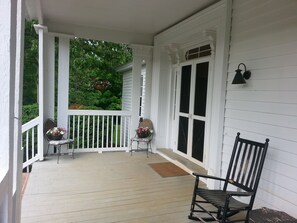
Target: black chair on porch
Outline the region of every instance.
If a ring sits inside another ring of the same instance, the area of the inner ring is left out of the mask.
[[[246,139],[240,138],[240,133],[237,133],[227,173],[225,179],[212,176],[194,174],[196,177],[189,219],[196,220],[202,222],[212,221],[224,223],[227,222],[237,222],[241,221],[249,222],[249,213],[252,209],[256,194],[268,146],[269,139],[268,138],[264,144]],[[223,181],[223,188],[216,190],[202,188],[199,184],[201,178]],[[237,216],[240,218],[235,220],[234,219],[230,220],[231,217],[240,212],[243,212]]]
[[[44,135],[48,142],[48,146],[47,150],[46,155],[48,154],[49,147],[52,146],[57,149],[58,155],[57,159],[57,163],[59,163],[59,158],[61,154],[61,146],[63,145],[67,145],[67,148],[69,148],[69,145],[73,143],[75,141],[72,139],[64,138],[64,137],[62,134],[61,137],[56,138],[47,134],[49,130],[50,130],[57,126],[56,122],[52,119],[47,119],[44,124]],[[74,160],[74,149],[73,147],[72,153],[72,157]]]

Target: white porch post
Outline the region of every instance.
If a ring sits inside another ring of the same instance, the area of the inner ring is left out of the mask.
[[[138,49],[136,46],[133,46],[132,49],[133,56],[132,67],[132,107],[131,116],[132,114],[131,121],[131,136],[135,134],[134,130],[137,128],[139,122],[139,118],[140,90],[140,79],[141,71],[142,59],[139,54]]]
[[[45,34],[47,31],[47,27],[40,25],[36,25],[35,28],[38,33],[39,37],[39,60],[38,75],[39,79],[38,84],[38,95],[39,113],[39,117],[38,138],[38,152],[39,160],[43,160],[44,158],[44,140],[43,133],[44,113],[44,86],[45,66],[46,61],[45,63],[46,57],[45,59],[46,45],[45,46],[46,39]]]
[[[58,115],[57,113],[58,119],[58,123],[57,123],[59,127],[67,128],[68,120],[68,112],[69,90],[69,50],[70,45],[69,42],[69,37],[66,37],[62,36],[60,37],[59,38],[59,55],[58,76]],[[63,147],[62,150],[64,150]]]
[[[16,67],[15,90],[15,101],[14,110],[15,114],[14,127],[14,153],[13,162],[14,166],[13,187],[13,209],[12,222],[17,223],[21,222],[21,201],[22,179],[22,166],[23,160],[21,148],[22,143],[21,141],[22,131],[21,133],[22,124],[21,119],[22,115],[23,89],[23,68],[24,46],[24,12],[23,14],[24,1],[18,0],[17,3],[17,23],[16,56]]]
[[[44,122],[46,118],[50,118],[54,119],[55,100],[55,37],[52,35],[48,34],[44,36],[45,43],[44,46],[45,51],[44,54],[45,61],[44,62]]]
[[[145,116],[149,118],[149,110],[148,108],[150,104],[151,84],[151,70],[152,62],[151,64],[152,56],[152,47],[150,46],[138,45],[131,45],[132,50],[133,54],[132,71],[132,106],[131,135],[135,134],[134,130],[137,128],[139,122],[139,118],[140,96],[140,81],[142,65],[143,60],[144,60],[148,63],[147,74],[146,84],[147,83],[146,89],[147,91],[146,93]]]
[[[228,62],[230,34],[231,23],[232,5],[232,1],[226,1],[226,12],[222,18],[221,23],[218,27],[216,40],[215,44],[221,48],[216,47],[216,53],[213,55],[215,63],[214,66],[214,76],[213,93],[212,110],[210,127],[211,131],[209,143],[209,153],[208,174],[217,176],[221,176],[221,165],[217,165],[222,161],[221,153],[222,154],[223,137],[224,133],[224,119],[226,92],[226,87],[228,68]],[[217,181],[208,180],[207,185],[211,189],[220,187],[220,183]],[[211,32],[208,38],[213,39]]]
[[[55,103],[55,38],[54,36],[47,33],[45,34],[44,35],[44,53],[44,67],[43,72],[44,70],[43,83],[43,120],[42,122],[44,123],[46,119],[50,118],[54,119]],[[48,144],[46,140],[44,139],[43,142],[44,148],[43,152],[47,148]],[[43,132],[43,128],[42,126],[42,130]],[[43,135],[41,136],[44,138]]]
[[[151,117],[150,115],[152,122],[153,120],[155,134],[154,137],[154,142],[156,147],[158,147],[158,132],[157,134],[158,128],[158,120],[160,97],[159,99],[160,79],[160,73],[161,57],[162,47],[158,46],[154,46],[153,59],[153,67],[152,71],[154,75],[152,77],[151,94],[151,98],[153,102],[150,107]]]
[[[17,155],[17,151],[14,151],[14,117],[15,83],[15,78],[16,74],[15,70],[16,52],[16,26],[17,4],[17,0],[0,0],[0,13],[1,17],[0,22],[0,66],[1,70],[0,75],[0,120],[0,142],[1,140],[0,149],[0,223],[13,223],[13,215],[18,215],[21,213],[16,213],[13,207],[13,186],[16,179],[14,176],[14,155]]]

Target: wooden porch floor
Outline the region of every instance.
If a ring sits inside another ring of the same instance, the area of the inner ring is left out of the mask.
[[[194,179],[191,175],[184,176],[161,178],[147,163],[168,162],[158,154],[150,154],[149,159],[143,152],[135,153],[131,157],[129,153],[121,152],[100,153],[87,153],[77,154],[73,161],[71,156],[65,155],[60,157],[60,164],[56,164],[56,156],[51,156],[44,161],[35,163],[33,167],[22,202],[22,223],[47,222],[92,222],[109,223],[113,222],[128,223],[157,223],[161,222],[180,223],[186,223],[193,222],[187,219],[189,211]]]

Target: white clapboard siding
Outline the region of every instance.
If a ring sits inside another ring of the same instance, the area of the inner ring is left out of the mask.
[[[270,102],[262,103],[264,102],[250,101],[230,100],[228,100],[226,104],[226,108],[231,109],[245,111],[257,112],[261,112],[271,114],[278,114],[290,116],[296,116],[297,104],[283,104]]]
[[[232,91],[228,90],[227,93],[227,100],[238,100],[247,101],[266,102],[264,103],[269,102],[285,104],[296,104],[297,102],[297,92],[295,91],[247,91],[248,87],[246,86],[242,88],[242,92],[241,90],[236,91]],[[234,75],[233,73],[229,74],[230,75]],[[249,80],[249,84],[251,81],[253,80]],[[240,89],[240,86],[237,88]]]
[[[122,98],[122,110],[127,111],[131,111],[132,107],[132,103],[131,105],[132,99],[132,70],[130,70],[123,74],[123,81]]]
[[[241,132],[242,137],[262,142],[269,138],[270,144],[261,179],[256,200],[255,207],[263,206],[281,210],[297,218],[297,195],[296,191],[297,183],[297,99],[297,0],[261,0],[235,0],[233,4],[231,37],[227,87],[223,148],[221,171],[223,177],[226,173],[235,137],[237,132]],[[231,85],[237,67],[242,61],[252,73],[246,85]]]
[[[273,114],[260,112],[239,110],[228,109],[225,114],[225,117],[231,119],[235,118],[239,120],[251,122],[254,122],[262,124],[266,124],[271,125],[275,127],[279,127],[290,128],[294,130],[297,130],[297,118],[296,116],[292,116]]]
[[[122,98],[122,110],[127,111],[131,111],[132,109],[132,68],[127,70],[123,73],[123,79]],[[141,116],[145,115],[144,114],[145,102],[146,89],[146,69],[145,65],[143,65],[141,71],[141,75],[138,77],[141,78],[141,98],[142,98],[140,106],[141,108]]]

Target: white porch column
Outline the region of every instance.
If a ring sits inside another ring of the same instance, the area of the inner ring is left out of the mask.
[[[146,78],[147,76],[146,83],[145,114],[145,118],[149,117],[149,112],[151,92],[151,70],[152,62],[151,64],[152,56],[152,47],[150,46],[138,45],[131,45],[132,50],[133,54],[132,71],[132,106],[131,135],[135,134],[134,130],[137,128],[139,122],[140,92],[140,79],[141,75],[142,63],[144,60],[148,63],[148,67],[146,71]]]
[[[134,131],[137,127],[139,122],[139,118],[140,92],[140,79],[141,71],[142,59],[138,54],[138,48],[134,46],[132,48],[133,55],[132,68],[132,99],[131,97],[132,103],[131,102],[132,106],[131,116],[132,114],[131,121],[131,135],[134,135],[135,133]]]
[[[57,123],[59,127],[67,128],[68,120],[68,112],[69,90],[69,41],[69,37],[65,37],[63,36],[59,37],[59,55],[58,76],[58,115],[57,113],[58,119],[58,123]],[[64,147],[61,152],[65,151]]]
[[[53,35],[48,34],[47,27],[40,25],[34,25],[35,29],[39,36],[39,70],[38,93],[39,115],[38,143],[38,149],[39,159],[42,160],[44,159],[44,154],[47,147],[47,143],[44,137],[43,126],[44,123],[47,118],[54,118],[54,104],[55,80],[54,82],[55,74],[55,44]]]
[[[24,1],[18,0],[17,3],[17,23],[16,56],[16,67],[15,90],[15,101],[14,110],[15,114],[14,125],[14,153],[13,162],[14,166],[13,187],[13,209],[12,222],[18,223],[21,222],[21,201],[22,179],[23,154],[21,150],[22,123],[21,119],[22,115],[23,93],[23,69],[24,47],[24,22],[25,22],[23,10],[24,6]]]
[[[38,138],[38,152],[39,160],[43,160],[44,158],[44,138],[43,133],[44,113],[44,86],[45,66],[45,60],[46,44],[45,46],[46,39],[45,34],[47,31],[47,27],[40,25],[35,25],[34,27],[38,33],[39,39],[39,57],[38,78],[39,76],[38,83],[38,97],[39,113],[39,117]]]
[[[45,123],[46,119],[50,118],[54,120],[55,102],[55,38],[54,36],[47,33],[45,34],[44,35],[44,42],[43,46],[44,48],[43,52],[44,60],[43,65],[44,67],[43,72],[44,70],[43,83],[43,117],[42,122]],[[43,139],[44,152],[46,152],[48,146],[48,142],[47,141],[42,134]],[[42,126],[42,130],[43,132],[43,128]]]
[[[17,4],[17,0],[0,0],[0,13],[1,17],[0,24],[0,66],[1,70],[0,75],[0,143],[1,141],[0,148],[0,223],[13,223],[13,215],[18,215],[21,213],[16,213],[13,207],[13,183],[15,179],[14,176],[14,155],[18,153],[14,149],[14,111],[15,89],[15,78],[16,74],[15,72],[16,50],[16,26]]]
[[[55,48],[55,38],[53,35],[47,34],[45,35],[44,36],[44,42],[45,40],[44,47],[44,98],[44,122],[47,118],[51,118],[54,119],[55,101]]]
[[[153,103],[151,103],[150,110],[151,114],[150,115],[151,119],[153,122],[155,132],[154,137],[155,146],[158,147],[158,132],[157,134],[158,128],[159,104],[160,102],[159,97],[160,81],[160,77],[161,55],[162,47],[158,46],[154,46],[153,59],[153,74],[152,78],[151,97]]]

